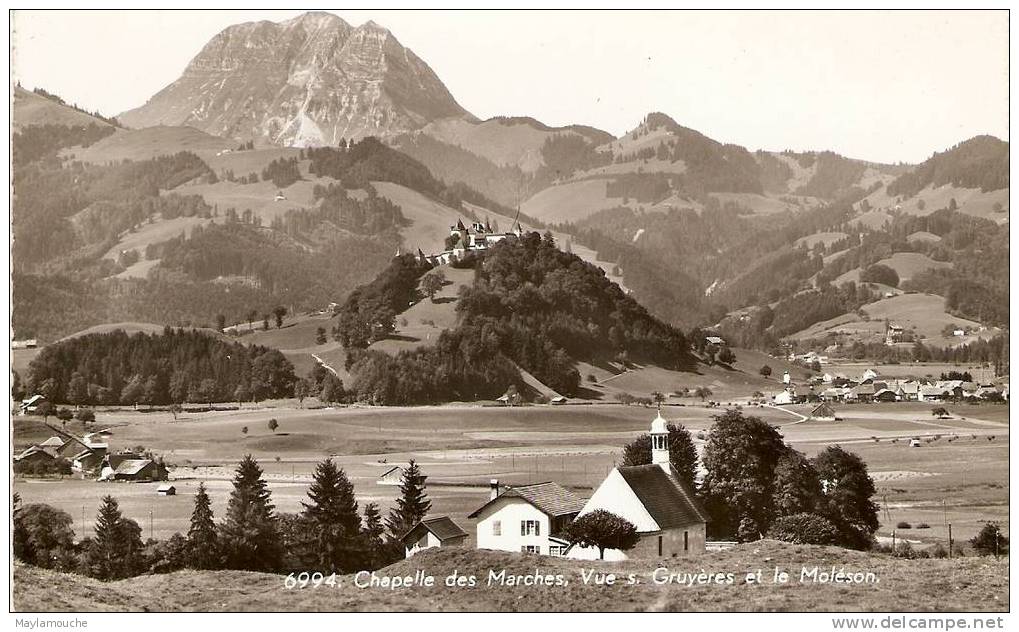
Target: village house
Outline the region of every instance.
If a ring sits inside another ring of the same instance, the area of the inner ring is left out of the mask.
[[[635,526],[640,539],[632,549],[625,551],[605,550],[605,560],[676,558],[705,552],[707,515],[696,500],[693,491],[684,483],[670,464],[667,421],[659,414],[651,423],[652,463],[647,465],[620,466],[613,469],[582,508],[578,517],[600,509],[619,515]],[[598,559],[599,553],[595,548],[572,547],[566,555],[576,559]]]
[[[562,556],[570,545],[561,536],[562,531],[584,507],[584,499],[554,482],[548,482],[508,488],[500,492],[499,481],[492,479],[490,500],[467,517],[477,520],[476,548]]]
[[[432,548],[455,547],[462,547],[470,535],[446,515],[438,517],[423,519],[415,525],[406,533],[399,538],[405,548],[405,557],[409,558],[421,550]]]
[[[53,461],[57,458],[53,449],[47,449],[37,445],[33,445],[14,457],[14,462],[20,464],[43,463],[48,463]]]

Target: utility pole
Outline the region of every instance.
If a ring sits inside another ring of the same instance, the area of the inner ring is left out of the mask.
[[[153,513],[151,509],[149,510],[150,526],[150,540],[154,538],[154,534]]]
[[[953,555],[953,543],[952,530],[952,526],[949,522],[948,527],[949,552],[949,559],[952,559]]]
[[[896,548],[896,532],[893,528],[892,533],[892,554],[894,555]]]

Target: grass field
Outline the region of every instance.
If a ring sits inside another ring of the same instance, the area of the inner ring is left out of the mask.
[[[983,558],[912,561],[830,547],[802,546],[766,540],[692,558],[668,560],[665,571],[656,570],[658,560],[631,560],[620,562],[583,562],[565,559],[453,548],[428,550],[377,572],[387,577],[412,576],[419,570],[434,577],[434,586],[393,589],[357,586],[352,575],[341,577],[336,587],[285,589],[282,576],[232,571],[206,572],[184,571],[107,583],[14,564],[13,605],[19,611],[357,611],[576,611],[599,612],[638,611],[717,611],[738,612],[787,611],[861,611],[865,612],[974,611],[1008,611],[1008,561]],[[563,586],[504,585],[488,573],[504,571],[507,576],[543,574],[562,575]],[[817,583],[802,574],[814,568],[874,574],[855,584]],[[732,583],[693,585],[664,582],[669,575],[702,572],[732,574]],[[447,587],[444,579],[455,571],[478,579],[474,588]],[[581,571],[615,574],[619,579],[612,586],[584,582]],[[775,568],[790,573],[789,583],[774,582]],[[762,582],[747,582],[747,576],[761,571]]]
[[[397,488],[377,485],[376,478],[388,468],[415,458],[429,477],[428,492],[435,514],[448,514],[472,533],[472,522],[465,517],[484,502],[491,477],[510,485],[555,480],[587,496],[621,457],[621,447],[648,428],[654,409],[609,404],[523,407],[514,408],[467,406],[315,409],[264,408],[182,415],[176,423],[168,412],[99,411],[96,427],[111,427],[113,449],[143,445],[166,458],[178,487],[177,497],[157,497],[154,484],[100,483],[90,480],[39,481],[16,478],[14,488],[26,502],[48,502],[72,514],[77,533],[88,533],[101,496],[111,494],[119,499],[126,514],[148,529],[161,538],[186,529],[196,483],[207,481],[217,512],[224,508],[234,465],[243,455],[251,453],[263,467],[279,511],[299,511],[315,463],[330,454],[350,475],[361,503],[376,502],[386,510],[394,504]],[[897,521],[928,522],[932,529],[910,532],[907,538],[930,543],[946,537],[944,515],[952,522],[957,542],[972,537],[986,519],[1008,524],[1008,423],[1006,406],[979,405],[949,406],[954,418],[936,421],[925,404],[878,404],[842,407],[838,412],[843,422],[800,422],[801,417],[784,410],[751,407],[745,410],[775,424],[795,448],[811,455],[836,442],[863,456],[877,484],[882,511],[880,537],[889,537]],[[686,406],[665,406],[663,416],[686,425],[694,434],[709,428],[719,410],[687,402]],[[46,439],[54,433],[30,417],[14,419],[15,449]],[[909,449],[907,439],[916,436],[933,441]],[[280,420],[276,434],[266,427],[270,417]],[[806,406],[791,409],[805,413]]]

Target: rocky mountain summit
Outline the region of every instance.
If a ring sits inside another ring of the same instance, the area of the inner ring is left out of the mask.
[[[181,77],[152,97],[145,105],[119,115],[122,122],[132,128],[159,125],[188,125],[215,135],[289,146],[336,144],[341,138],[358,139],[370,135],[388,137],[420,128],[434,120],[451,117],[473,118],[456,101],[429,66],[384,28],[370,21],[356,28],[331,13],[313,12],[282,22],[251,22],[231,26],[216,35],[188,65]]]

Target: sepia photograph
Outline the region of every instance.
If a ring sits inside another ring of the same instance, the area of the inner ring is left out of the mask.
[[[488,625],[501,613],[676,613],[663,623],[798,629],[1005,629],[1010,609],[1010,249],[1009,10],[657,10],[353,9],[9,10],[9,614],[10,629],[132,625],[154,630],[271,624],[252,613],[476,613],[458,622]]]

